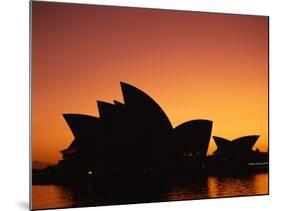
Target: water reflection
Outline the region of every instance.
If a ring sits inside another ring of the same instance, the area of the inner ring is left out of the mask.
[[[32,208],[35,209],[53,208],[66,207],[70,207],[75,206],[75,204],[73,200],[73,193],[70,191],[60,186],[54,185],[36,185],[32,186]]]
[[[242,177],[209,177],[208,180],[208,193],[209,197],[217,197],[226,196],[224,197],[236,195],[237,196],[250,195],[263,194],[267,194],[268,192],[268,174],[263,173],[265,174],[260,174],[250,175]]]
[[[100,193],[96,191],[94,186],[91,183],[81,187],[70,187],[54,185],[36,185],[32,186],[33,197],[32,199],[33,209],[70,207],[81,206],[93,206],[111,204],[136,203],[139,202],[162,201],[177,200],[183,200],[205,198],[209,198],[233,196],[240,196],[264,194],[268,194],[268,173],[262,173],[247,176],[227,177],[220,177],[210,176],[205,178],[195,179],[188,179],[188,182],[184,182],[170,184],[168,188],[159,193],[156,197],[145,197],[145,195],[141,194],[134,198],[130,198],[131,194],[123,196],[119,194],[120,198],[113,198],[112,195],[106,197],[100,195]]]

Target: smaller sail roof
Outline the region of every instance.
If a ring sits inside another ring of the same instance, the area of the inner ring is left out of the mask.
[[[245,136],[235,139],[231,141],[221,137],[215,136],[213,136],[215,142],[217,146],[217,150],[214,152],[219,153],[217,152],[224,153],[244,153],[251,152],[252,149],[259,137],[259,135],[248,135],[250,136]]]
[[[99,128],[99,118],[92,116],[81,114],[63,114],[63,116],[72,132],[75,138],[88,137],[95,136],[95,133],[98,132]]]
[[[197,154],[202,155],[206,155],[211,135],[213,121],[207,120],[197,119],[199,120],[194,120],[186,122],[178,126],[173,130],[172,134],[172,138],[173,144],[183,151]]]

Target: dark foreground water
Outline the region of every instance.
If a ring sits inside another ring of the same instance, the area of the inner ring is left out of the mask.
[[[255,195],[268,194],[268,173],[260,173],[247,176],[225,177],[209,176],[203,181],[199,181],[177,185],[172,185],[166,190],[160,193],[157,197],[152,199],[144,198],[139,198],[134,202],[164,201],[183,200],[187,200],[205,198],[227,197],[232,196],[242,196]],[[95,186],[89,185],[84,189],[79,190],[68,187],[56,185],[34,185],[32,188],[32,208],[34,209],[55,208],[89,206],[94,206],[112,204],[128,203],[131,201],[108,201],[110,202],[102,201],[95,193]]]

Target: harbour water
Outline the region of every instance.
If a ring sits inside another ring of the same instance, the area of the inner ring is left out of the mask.
[[[210,176],[203,181],[192,182],[179,185],[172,185],[167,191],[163,191],[158,197],[150,200],[152,201],[165,201],[184,200],[201,199],[223,197],[240,196],[261,195],[268,194],[268,173],[259,173],[245,176],[226,177]],[[73,207],[106,205],[108,203],[100,200],[95,192],[95,186],[88,186],[87,188],[79,190],[59,185],[32,185],[32,209],[56,208]],[[118,204],[126,203],[126,201],[112,201],[108,204]],[[141,202],[149,202],[150,199],[141,199],[135,201],[136,203]]]

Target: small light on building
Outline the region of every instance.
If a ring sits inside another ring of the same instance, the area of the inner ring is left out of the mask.
[[[88,171],[88,175],[92,175],[93,172],[92,171]]]

